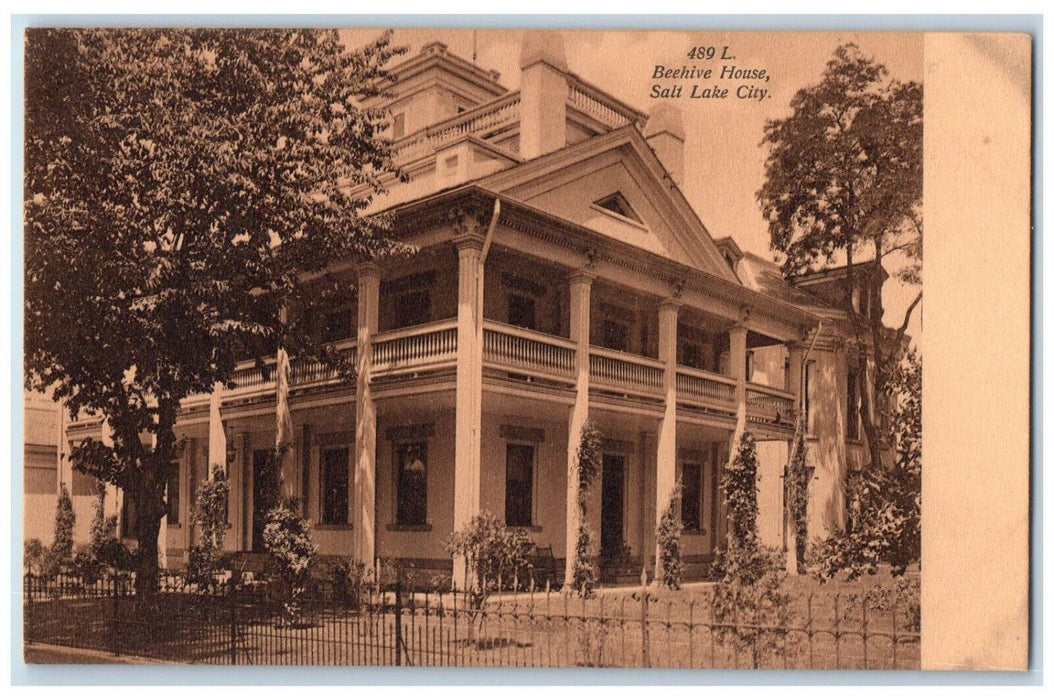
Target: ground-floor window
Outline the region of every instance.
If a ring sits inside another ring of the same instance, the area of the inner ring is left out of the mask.
[[[529,526],[533,524],[533,496],[535,449],[533,445],[509,443],[506,449],[506,475],[505,504],[506,524],[512,526]]]
[[[167,523],[170,525],[178,525],[180,522],[180,512],[181,508],[180,493],[180,479],[181,475],[180,462],[171,463],[166,491],[167,513]]]
[[[684,529],[688,531],[702,531],[703,515],[702,509],[703,499],[703,469],[700,463],[684,463],[682,467],[682,482],[683,486],[681,506],[681,518]]]
[[[321,524],[326,525],[344,525],[348,524],[349,500],[349,451],[347,447],[330,447],[322,449],[320,454],[321,470],[322,503]]]
[[[427,441],[399,443],[396,447],[397,477],[397,502],[396,513],[397,523],[401,525],[425,525],[427,521]]]

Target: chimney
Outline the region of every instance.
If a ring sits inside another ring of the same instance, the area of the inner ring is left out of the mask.
[[[684,168],[684,148],[685,134],[681,112],[677,107],[668,102],[658,102],[651,111],[644,134],[647,141],[674,181],[679,186],[683,184]]]
[[[556,31],[529,31],[525,33],[520,64],[521,72],[520,137],[519,154],[526,159],[531,159],[559,149],[566,145],[566,103],[568,95],[567,64],[562,37]]]

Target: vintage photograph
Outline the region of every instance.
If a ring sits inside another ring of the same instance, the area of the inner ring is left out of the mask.
[[[30,29],[25,32],[23,621],[26,663],[139,661],[239,665],[917,670],[921,668],[923,151],[923,33],[368,29]]]

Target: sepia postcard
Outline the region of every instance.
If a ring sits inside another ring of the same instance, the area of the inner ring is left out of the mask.
[[[915,670],[1027,670],[1029,666],[1032,39],[1029,35],[851,31],[63,28],[31,27],[24,32],[24,449],[22,613],[25,663],[137,663],[446,667]]]

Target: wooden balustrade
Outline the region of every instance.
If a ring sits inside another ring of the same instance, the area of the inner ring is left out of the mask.
[[[388,332],[375,336],[373,342],[373,374],[410,369],[423,369],[427,366],[456,360],[457,346],[457,335],[456,318]]]
[[[517,122],[519,118],[520,104],[520,93],[512,93],[496,101],[465,112],[410,135],[396,142],[393,147],[393,157],[396,162],[404,163],[432,153],[441,145],[469,134],[477,135],[484,138],[497,129]]]
[[[612,129],[636,122],[636,114],[622,106],[612,102],[607,96],[590,86],[574,80],[570,86],[568,97],[568,104],[574,108]]]
[[[650,396],[662,396],[664,380],[664,366],[659,361],[618,351],[592,347],[590,351],[590,374],[591,382],[601,389],[627,390],[634,393],[640,393]]]
[[[770,422],[782,425],[793,425],[795,418],[795,398],[793,394],[770,387],[758,384],[748,384],[746,390],[746,399],[748,419],[757,422]]]
[[[504,368],[563,379],[569,379],[573,377],[575,365],[575,346],[571,341],[513,326],[487,320],[484,330],[484,362]]]
[[[678,367],[676,382],[678,399],[683,402],[707,405],[712,404],[726,410],[734,410],[736,382],[732,378],[692,368]]]

